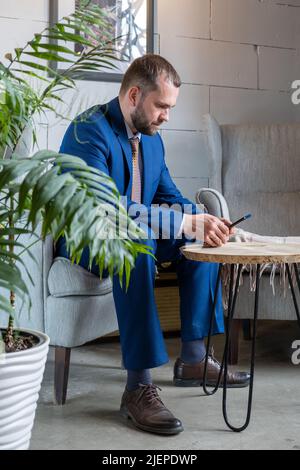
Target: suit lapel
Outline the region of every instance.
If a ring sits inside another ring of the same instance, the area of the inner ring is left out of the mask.
[[[125,192],[129,198],[131,194],[132,184],[132,152],[127,133],[122,113],[120,107],[118,98],[116,98],[109,103],[108,104],[108,112],[110,119],[111,125],[121,145],[125,159],[125,164],[127,168],[129,177],[128,180],[128,185]],[[144,135],[142,135],[140,146],[143,162],[142,198],[142,203],[147,204],[152,203],[148,199],[151,192],[151,185],[153,170],[153,159],[151,150],[152,146],[150,141],[151,137]]]
[[[126,194],[128,197],[131,193],[132,181],[132,152],[127,133],[125,125],[124,120],[120,107],[118,98],[116,98],[109,103],[108,104],[108,111],[110,118],[111,125],[115,133],[122,148],[125,159],[125,165],[126,165],[129,178],[128,179],[128,184],[126,190]]]
[[[128,174],[129,175],[127,188],[126,189],[126,195],[130,197],[132,185],[132,152],[128,137],[126,132],[126,136],[122,133],[117,136],[120,143],[122,147],[126,162],[127,166]]]

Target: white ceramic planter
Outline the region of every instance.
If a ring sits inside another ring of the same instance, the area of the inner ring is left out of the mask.
[[[0,355],[0,450],[25,450],[29,448],[31,433],[33,425],[39,392],[43,376],[49,345],[49,337],[43,333],[32,330],[21,329],[39,337],[40,341],[36,346],[28,350]]]

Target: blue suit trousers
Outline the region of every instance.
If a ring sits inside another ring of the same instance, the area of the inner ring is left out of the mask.
[[[128,289],[125,289],[125,279],[122,288],[117,275],[113,279],[113,293],[118,321],[123,359],[125,369],[148,369],[156,367],[169,361],[161,328],[154,295],[155,269],[155,258],[145,254],[139,254],[131,274]],[[218,263],[199,262],[188,260],[181,254],[180,247],[187,242],[179,239],[147,239],[140,241],[151,247],[158,262],[175,261],[177,272],[180,300],[181,340],[186,341],[201,339],[208,335],[210,321],[219,265]],[[212,334],[224,333],[222,297],[221,282],[217,296],[215,322],[214,322]],[[63,238],[58,243],[56,255],[68,257]],[[88,264],[88,251],[85,249],[79,264],[87,270]],[[94,263],[91,270],[95,275],[99,275],[99,269]]]
[[[120,336],[124,365],[126,369],[145,369],[157,367],[169,361],[162,333],[154,295],[155,261],[151,256],[140,254],[132,271],[128,291],[121,287],[117,277],[113,283],[113,291],[120,332]],[[152,247],[158,262],[175,261],[179,286],[180,304],[181,335],[182,341],[201,339],[208,335],[209,326],[219,265],[214,263],[199,262],[188,260],[182,255],[179,248],[184,244],[179,240],[162,240],[148,239],[143,241]],[[215,319],[212,334],[224,333],[222,297],[220,283],[217,298]]]

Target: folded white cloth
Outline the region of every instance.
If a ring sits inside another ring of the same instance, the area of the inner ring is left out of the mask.
[[[253,242],[276,243],[282,244],[287,243],[300,243],[300,237],[265,236],[245,231],[239,228],[236,228],[236,233],[230,237],[229,241],[244,242]],[[285,298],[286,295],[286,290],[289,285],[286,270],[285,263],[266,263],[261,265],[260,272],[260,278],[264,272],[268,267],[270,270],[270,286],[272,287],[273,295],[275,295],[275,278],[276,272],[279,276],[279,283],[282,289]],[[223,297],[223,305],[226,310],[228,308],[227,301],[229,292],[230,272],[230,265],[224,264],[222,271]],[[242,265],[239,286],[243,284],[243,272],[246,271],[249,275],[249,285],[250,291],[254,291],[256,287],[256,265],[244,264],[246,265]],[[294,269],[290,269],[293,285],[295,286],[297,282]],[[234,265],[234,286],[236,285],[238,266]]]
[[[245,231],[239,228],[236,228],[236,233],[230,237],[230,241],[247,242],[253,242],[276,243],[300,243],[300,236],[298,237],[293,237],[271,236],[267,236],[261,235],[254,233]]]

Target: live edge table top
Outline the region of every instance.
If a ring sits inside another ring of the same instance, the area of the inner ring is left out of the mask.
[[[229,242],[221,247],[204,247],[200,244],[192,243],[181,248],[183,255],[188,259],[196,261],[221,263],[232,264],[253,264],[276,263],[296,263],[300,262],[300,244],[292,243],[286,243],[282,244],[278,243],[237,242]]]

